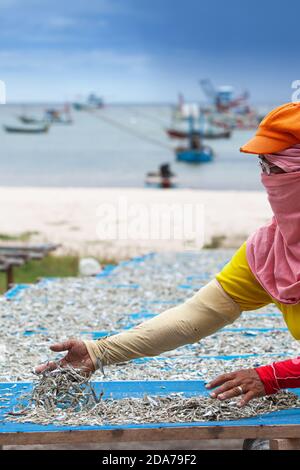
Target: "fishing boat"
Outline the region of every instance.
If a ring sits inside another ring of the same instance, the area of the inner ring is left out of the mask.
[[[164,163],[159,166],[159,171],[155,172],[151,172],[147,173],[145,183],[148,186],[152,187],[163,188],[165,189],[175,187],[177,182],[177,178],[176,176],[172,171],[169,163]]]
[[[73,103],[73,108],[78,111],[84,111],[88,110],[100,109],[104,107],[104,102],[103,98],[98,96],[94,93],[90,93],[86,100],[77,101]]]
[[[23,126],[11,125],[5,125],[3,126],[5,131],[11,133],[21,133],[32,134],[43,133],[48,132],[49,128],[49,124],[43,124],[38,125],[28,124]]]
[[[178,148],[175,150],[176,156],[177,161],[181,161],[189,163],[204,163],[212,161],[213,157],[213,150],[209,147],[206,146],[200,149]]]
[[[86,110],[87,108],[87,106],[85,104],[77,102],[74,102],[73,104],[73,108],[77,111],[79,111]]]
[[[62,111],[55,109],[47,109],[45,112],[45,119],[46,121],[51,123],[52,124],[72,124],[73,122],[72,117],[71,119],[70,111],[68,107],[64,107],[66,108]]]
[[[221,130],[209,129],[201,133],[200,131],[200,136],[206,139],[210,139],[227,138],[227,139],[231,137],[231,130],[227,129],[228,130]]]
[[[23,114],[23,115],[18,116],[18,119],[24,124],[39,124],[44,123],[44,120],[42,119],[38,119],[34,117]]]
[[[222,129],[218,130],[212,129],[207,129],[209,130],[201,131],[193,131],[196,133],[201,137],[207,139],[229,138],[231,137],[231,131],[227,129],[228,130]],[[167,134],[172,138],[181,139],[185,139],[189,137],[190,133],[191,132],[183,131],[178,129],[172,128],[166,130]]]

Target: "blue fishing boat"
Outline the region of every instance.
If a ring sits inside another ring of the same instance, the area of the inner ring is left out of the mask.
[[[177,161],[181,161],[191,163],[204,163],[212,161],[213,157],[213,152],[211,148],[209,147],[204,147],[200,149],[177,149],[176,152],[176,157]]]
[[[189,139],[189,147],[178,147],[175,149],[176,157],[177,161],[183,161],[189,163],[203,163],[210,162],[213,158],[213,151],[210,147],[202,145],[201,138],[199,133],[195,133],[194,126],[194,121],[193,117],[190,117],[189,122],[190,126]]]

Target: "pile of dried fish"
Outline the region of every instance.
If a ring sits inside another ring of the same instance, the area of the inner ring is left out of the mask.
[[[95,405],[99,400],[90,381],[90,377],[83,375],[81,369],[76,369],[71,366],[67,366],[63,368],[59,367],[52,371],[46,370],[34,381],[31,393],[22,395],[18,401],[19,407],[18,411],[12,411],[12,415],[26,414],[28,410],[37,409],[42,410],[47,413],[52,412],[58,409],[72,411],[81,411]]]
[[[9,415],[7,419],[19,422],[31,422],[39,424],[56,424],[69,426],[90,425],[117,425],[147,423],[178,423],[212,421],[233,420],[258,416],[275,411],[300,407],[300,401],[297,396],[289,392],[281,392],[276,395],[252,400],[247,406],[242,408],[238,407],[236,400],[221,402],[208,397],[186,397],[178,393],[171,394],[167,396],[145,396],[141,398],[105,399],[100,400],[92,406],[85,405],[78,412],[71,408],[61,409],[41,406],[41,397],[39,397],[39,405],[24,410],[19,414]]]
[[[34,404],[35,407],[43,407],[48,411],[57,407],[75,409],[77,410],[89,405],[97,402],[97,399],[94,390],[88,377],[83,375],[80,369],[76,369],[70,366],[63,368],[60,367],[53,371],[45,371],[40,377],[37,383],[33,387],[32,393],[30,397],[30,404]]]

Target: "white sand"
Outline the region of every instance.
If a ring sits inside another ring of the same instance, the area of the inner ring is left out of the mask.
[[[244,191],[161,190],[142,189],[92,188],[16,188],[2,187],[0,191],[0,201],[1,213],[0,234],[17,235],[27,231],[35,231],[39,233],[31,237],[31,242],[40,242],[49,241],[63,244],[60,252],[75,252],[85,255],[99,256],[106,259],[115,258],[119,259],[151,251],[166,250],[183,250],[187,248],[197,249],[201,248],[202,222],[197,228],[197,233],[188,234],[187,239],[161,240],[162,220],[168,225],[168,216],[164,211],[163,219],[157,219],[157,207],[161,216],[163,210],[175,204],[175,214],[179,214],[184,207],[186,217],[191,221],[190,210],[194,211],[197,204],[204,208],[204,242],[209,243],[213,236],[226,236],[223,246],[237,247],[255,229],[270,219],[271,212],[264,192]],[[114,230],[122,228],[121,236],[125,239],[120,239],[120,233],[112,234],[119,239],[99,239],[96,228]],[[127,226],[131,235],[127,236],[123,233]],[[181,223],[176,220],[173,225],[178,229]],[[153,241],[154,236],[159,239]]]

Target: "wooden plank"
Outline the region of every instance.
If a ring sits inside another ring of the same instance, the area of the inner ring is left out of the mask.
[[[2,250],[1,249],[0,254],[1,259],[11,258],[11,257],[24,259],[28,259],[29,257],[29,252],[21,250],[19,251]]]
[[[1,259],[12,258],[21,258],[28,259],[32,258],[40,259],[44,257],[49,253],[44,251],[40,251],[18,250],[2,250],[1,249],[0,254]]]
[[[300,438],[292,438],[288,439],[274,439],[270,440],[270,450],[300,450]]]
[[[0,256],[1,260],[8,260],[8,262],[12,259],[17,259],[24,260],[24,262],[32,259],[35,260],[40,260],[47,256],[48,252],[40,251],[42,252],[34,251],[26,251],[22,250],[18,251],[0,250]]]
[[[2,251],[7,251],[11,252],[18,251],[27,251],[25,252],[31,251],[48,252],[52,251],[56,249],[61,245],[59,244],[53,244],[48,243],[48,244],[29,245],[25,244],[10,245],[0,245],[0,255]]]
[[[20,266],[24,264],[25,262],[25,260],[21,258],[16,258],[10,257],[8,258],[9,257],[5,258],[6,263],[10,266]]]
[[[299,440],[300,432],[300,425],[286,425],[284,426],[210,426],[190,427],[168,428],[143,428],[104,430],[96,430],[74,431],[70,430],[55,432],[30,432],[0,433],[0,445],[12,445],[55,444],[59,443],[66,444],[82,443],[87,442],[93,443],[100,442],[122,442],[172,440],[224,439],[235,439],[256,438],[273,440],[274,439],[289,439],[297,437]]]
[[[49,253],[35,252],[29,252],[28,254],[28,258],[34,260],[40,260],[44,258]]]

